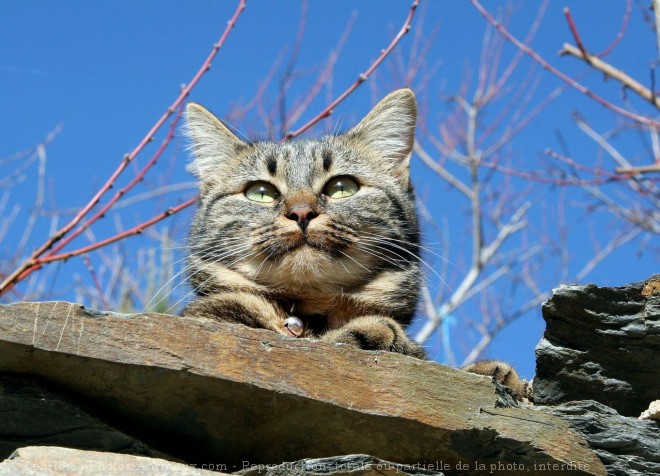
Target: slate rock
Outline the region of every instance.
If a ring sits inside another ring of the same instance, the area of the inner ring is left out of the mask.
[[[150,456],[162,456],[162,454],[151,449],[140,441],[100,421],[86,412],[70,401],[60,393],[55,392],[34,380],[16,376],[0,376],[0,460],[6,458],[20,447],[39,445],[51,445],[92,450]]]
[[[614,410],[600,403],[593,401],[568,402],[554,407],[547,407],[539,410],[558,416],[569,422],[574,429],[584,436],[592,449],[599,457],[607,469],[609,475],[622,476],[641,476],[655,474],[660,474],[660,427],[657,421],[639,419],[620,415]]]
[[[543,304],[542,311],[546,324],[546,332],[536,349],[537,365],[533,386],[535,403],[550,405],[576,400],[595,400],[615,409],[623,415],[636,417],[660,396],[660,287],[660,275],[655,275],[646,281],[615,288],[603,288],[592,284],[563,286],[555,290],[553,296]]]
[[[253,329],[230,323],[157,314],[123,314],[95,312],[72,303],[46,302],[0,306],[0,373],[31,374],[74,395],[130,435],[167,454],[193,464],[216,464],[215,469],[231,473],[248,466],[363,453],[394,463],[428,465],[441,460],[453,466],[469,464],[452,474],[484,474],[475,464],[502,464],[507,474],[548,474],[532,470],[534,464],[556,464],[569,460],[583,461],[589,468],[573,474],[606,475],[605,468],[582,437],[572,432],[569,424],[557,417],[521,408],[502,408],[502,397],[489,378],[390,352],[369,352],[347,346],[290,338],[262,329]],[[526,465],[523,471],[510,470],[515,466]]]

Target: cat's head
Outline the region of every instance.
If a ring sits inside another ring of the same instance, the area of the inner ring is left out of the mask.
[[[189,168],[200,182],[200,202],[190,234],[192,265],[191,275],[198,273],[205,278],[192,281],[195,286],[217,285],[214,280],[228,279],[227,268],[248,281],[277,290],[294,290],[307,287],[329,290],[350,289],[361,285],[385,268],[417,266],[418,229],[409,174],[409,163],[414,141],[416,106],[414,93],[407,88],[390,93],[356,126],[344,134],[313,140],[300,140],[281,143],[242,141],[219,120],[200,105],[189,103],[187,110],[188,131],[194,158]]]

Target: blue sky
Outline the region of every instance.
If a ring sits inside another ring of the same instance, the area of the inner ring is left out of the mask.
[[[47,209],[74,209],[84,205],[114,169],[123,155],[134,147],[199,67],[235,9],[236,2],[116,1],[112,2],[7,0],[0,3],[0,159],[34,146],[61,123],[63,130],[47,150]],[[397,53],[407,58],[414,45],[415,30],[434,37],[419,75],[413,82],[428,131],[450,114],[449,98],[467,83],[473,91],[486,22],[468,2],[422,2],[412,30],[374,76],[337,109],[332,117],[308,135],[352,126],[387,90],[404,85],[395,74]],[[280,54],[286,55],[261,103],[266,114],[276,110],[277,84],[295,43],[301,15],[301,2],[251,0],[212,67],[190,97],[223,117],[252,98]],[[298,74],[288,96],[291,103],[299,99],[336,46],[349,21],[355,20],[330,82],[295,125],[303,124],[364,71],[401,25],[410,7],[407,1],[355,1],[309,2],[304,35],[295,69]],[[572,114],[578,110],[594,129],[605,132],[622,123],[613,114],[573,90],[566,89],[504,151],[515,166],[538,171],[549,164],[542,152],[549,147],[560,150],[560,136],[574,158],[593,163],[604,155],[573,123]],[[551,2],[532,47],[566,73],[579,76],[596,91],[621,104],[621,90],[574,59],[556,57],[563,42],[572,42],[561,8],[570,6],[589,50],[600,51],[612,42],[621,25],[625,2],[587,0]],[[594,241],[602,247],[617,225],[609,215],[589,215],[583,210],[584,192],[535,183],[517,186],[533,203],[532,231],[556,226],[557,199],[566,194],[570,276],[594,250]],[[451,246],[448,287],[455,287],[469,260],[469,223],[462,198],[436,178],[418,159],[413,160],[413,180],[438,225],[450,232]],[[584,280],[610,286],[643,279],[658,269],[657,237],[645,241],[638,239],[605,260]],[[655,36],[635,3],[626,36],[607,60],[644,82],[657,55]],[[533,348],[541,336],[543,325],[538,308],[500,333],[484,355],[513,361],[527,377],[533,375]],[[193,187],[110,215],[93,229],[97,237],[109,236],[120,226],[129,227],[195,194]],[[23,174],[24,180],[12,188],[8,203],[21,205],[20,213],[0,247],[3,256],[10,256],[34,201],[36,184],[34,167]],[[135,194],[169,183],[185,183],[193,180],[185,171],[185,154],[178,139]],[[529,74],[540,81],[526,114],[561,83],[525,59],[511,79],[508,95],[530,85],[524,81]],[[73,275],[90,280],[78,257],[59,267],[49,285],[57,299],[75,299]],[[524,38],[541,2],[514,2],[509,27],[518,38]],[[617,145],[638,163],[648,163],[647,141],[636,134],[616,136]],[[252,136],[266,137],[269,133],[256,108],[233,126]],[[29,246],[38,246],[48,235],[52,221],[40,219]],[[537,265],[547,267],[548,279],[538,283],[546,290],[555,286],[557,262],[548,259]],[[129,238],[122,246],[128,250],[128,268],[139,259],[129,250],[146,246],[139,238]],[[466,315],[477,315],[487,301],[475,302],[454,316],[459,322]],[[631,108],[653,116],[652,109],[628,94]],[[180,238],[189,215],[183,214],[172,220]],[[486,123],[503,110],[505,100],[484,113]],[[501,12],[507,1],[483,2],[492,13]],[[425,225],[430,248],[439,242],[432,225]],[[508,251],[524,250],[524,238],[515,238]],[[431,345],[437,359],[443,357],[438,338]],[[502,64],[517,51],[506,45]],[[92,253],[91,258],[100,272],[104,260]],[[457,351],[468,345],[455,336]],[[421,80],[426,71],[435,71],[428,81]],[[145,163],[154,145],[137,162]],[[457,325],[455,332],[475,332]],[[507,186],[504,178],[494,188]],[[615,167],[604,158],[604,167]]]

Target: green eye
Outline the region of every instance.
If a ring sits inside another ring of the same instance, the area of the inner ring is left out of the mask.
[[[273,201],[277,199],[280,195],[280,194],[276,187],[269,183],[265,182],[255,182],[248,187],[245,191],[245,196],[250,200],[257,202],[264,203],[268,203]]]
[[[337,199],[349,197],[355,194],[359,188],[358,184],[352,179],[346,176],[340,176],[332,179],[327,183],[324,189],[324,194],[331,198]]]

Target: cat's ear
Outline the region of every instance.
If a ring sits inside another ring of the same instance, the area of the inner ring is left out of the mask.
[[[203,182],[216,175],[220,165],[236,155],[237,150],[246,145],[209,111],[197,103],[188,103],[186,110],[186,132],[191,141],[191,147],[194,157],[192,163],[188,166],[188,170],[195,175]]]
[[[413,91],[409,89],[399,89],[389,94],[376,105],[361,122],[348,132],[348,136],[356,139],[380,156],[392,173],[403,181],[407,183],[409,179],[409,164],[414,142],[414,137],[417,114],[416,98]]]

